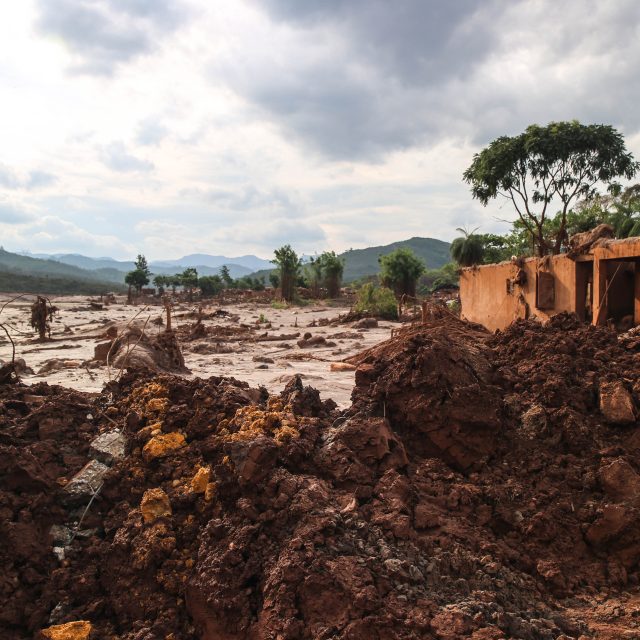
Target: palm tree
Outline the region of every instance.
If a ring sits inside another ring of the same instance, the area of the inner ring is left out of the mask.
[[[485,250],[484,244],[481,236],[475,234],[476,229],[470,232],[463,228],[457,228],[456,230],[462,233],[464,237],[459,237],[454,239],[450,247],[450,252],[452,257],[458,265],[465,267],[477,265],[483,262]]]

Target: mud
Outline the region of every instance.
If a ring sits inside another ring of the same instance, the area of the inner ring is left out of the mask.
[[[640,442],[635,421],[640,391],[637,337],[586,326],[563,314],[544,327],[524,321],[495,336],[443,314],[426,326],[406,327],[386,342],[354,358],[356,382],[352,406],[343,412],[294,375],[279,395],[230,378],[192,379],[132,371],[94,396],[46,385],[5,384],[0,389],[0,500],[3,547],[0,551],[0,587],[5,605],[0,612],[2,638],[30,638],[49,625],[89,620],[92,637],[130,640],[181,639],[338,638],[543,639],[636,637],[638,630],[640,535]],[[65,499],[65,486],[92,457],[94,436],[116,429],[127,435],[125,457],[113,459],[100,487],[76,505]]]

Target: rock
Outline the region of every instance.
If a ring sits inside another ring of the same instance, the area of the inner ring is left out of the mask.
[[[142,451],[143,459],[147,462],[170,455],[186,445],[186,441],[184,435],[178,432],[170,432],[172,433],[158,435],[150,439],[145,445]]]
[[[628,500],[637,499],[640,494],[640,476],[625,459],[619,458],[607,465],[602,467],[599,472],[600,481],[605,492],[612,498],[616,500]]]
[[[71,531],[68,527],[61,525],[52,525],[49,531],[49,534],[54,542],[59,546],[65,547],[71,543],[73,535]]]
[[[41,637],[48,640],[88,640],[91,634],[92,626],[89,621],[76,621],[49,627],[41,631]]]
[[[172,510],[168,495],[161,488],[153,488],[144,492],[140,506],[141,511],[144,521],[148,523],[153,521],[161,517],[167,517],[172,515]]]
[[[16,358],[14,364],[15,369],[15,373],[19,375],[28,374],[33,375],[34,372],[32,368],[28,366],[23,358]]]
[[[277,447],[271,438],[264,436],[260,436],[254,440],[247,442],[239,442],[233,443],[231,447],[230,456],[241,484],[256,483],[261,481],[268,475],[275,464],[278,452]]]
[[[274,364],[274,359],[266,356],[257,355],[252,358],[253,362],[258,362],[268,364]]]
[[[126,437],[120,430],[116,429],[102,434],[93,440],[90,446],[90,451],[97,459],[106,464],[112,464],[115,460],[124,458],[125,453],[126,441]]]
[[[630,424],[635,422],[635,411],[632,397],[621,381],[616,381],[610,382],[602,382],[600,385],[600,409],[607,422],[614,424]]]
[[[521,419],[521,431],[523,435],[529,439],[534,439],[540,436],[540,434],[544,432],[547,427],[547,415],[545,410],[540,404],[535,404],[522,414]]]
[[[363,318],[355,323],[353,326],[359,329],[378,328],[378,322],[376,318],[366,317],[368,318]]]
[[[603,507],[601,516],[587,529],[586,536],[587,540],[592,544],[599,545],[618,535],[633,521],[633,517],[625,506],[612,504],[608,504]]]
[[[355,383],[356,387],[367,387],[373,382],[375,375],[375,367],[371,364],[361,364],[356,368],[355,373]]]
[[[102,362],[106,362],[111,348],[113,344],[113,339],[108,341],[99,343],[95,346],[94,351],[94,360]]]
[[[329,341],[328,342],[324,336],[311,336],[310,334],[306,334],[302,339],[297,341],[297,345],[301,348],[308,348],[312,347],[317,346],[329,347],[336,346],[336,343]]]
[[[66,484],[63,490],[63,501],[68,503],[88,501],[100,488],[103,482],[104,477],[108,471],[109,467],[96,460],[91,460]]]
[[[207,487],[210,481],[211,475],[211,469],[208,467],[200,467],[193,477],[191,481],[191,488],[192,492],[197,494],[206,493]]]

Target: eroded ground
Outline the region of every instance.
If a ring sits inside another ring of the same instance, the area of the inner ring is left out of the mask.
[[[277,309],[268,304],[239,303],[220,306],[216,304],[202,306],[205,318],[201,321],[207,332],[200,337],[190,337],[190,328],[197,322],[196,305],[181,304],[175,307],[173,320],[188,372],[180,373],[187,377],[232,376],[248,382],[253,386],[264,386],[271,392],[279,391],[294,373],[300,374],[303,380],[343,407],[348,405],[354,378],[353,370],[331,371],[330,365],[388,338],[395,323],[381,321],[376,328],[357,328],[352,323],[321,327],[317,324],[348,313],[348,307],[315,305]],[[161,306],[127,306],[122,301],[96,309],[91,307],[87,296],[51,298],[58,311],[52,322],[51,342],[37,343],[29,324],[31,300],[18,300],[6,307],[0,318],[8,327],[16,343],[16,355],[23,358],[33,372],[22,376],[27,384],[43,380],[84,391],[99,392],[106,381],[119,373],[118,369],[92,361],[96,345],[105,341],[108,328],[114,326],[122,333],[129,325],[144,327],[145,333],[152,336],[164,331],[165,326],[152,323],[163,315]],[[303,349],[297,345],[306,332],[325,339],[329,344],[316,344]],[[11,344],[0,334],[0,361],[11,359]],[[0,305],[8,300],[8,296],[0,296]],[[223,312],[218,316],[212,316],[217,311]]]

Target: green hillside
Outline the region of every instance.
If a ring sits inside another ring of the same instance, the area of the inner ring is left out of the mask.
[[[125,292],[123,287],[113,283],[104,283],[94,280],[83,280],[66,277],[56,277],[20,274],[0,270],[0,293],[22,293],[72,295],[80,294],[97,295],[109,292]]]
[[[408,240],[396,242],[388,245],[346,251],[340,256],[345,259],[344,282],[350,282],[366,276],[374,275],[379,272],[378,258],[386,255],[398,248],[409,248],[420,258],[424,261],[428,269],[438,269],[451,261],[449,251],[450,243],[431,238],[423,238],[415,237]]]
[[[367,276],[376,275],[379,271],[378,258],[402,247],[411,249],[416,255],[424,261],[428,269],[438,269],[451,261],[449,250],[450,244],[443,241],[431,238],[423,238],[415,237],[408,240],[396,242],[388,245],[372,247],[361,249],[351,249],[339,255],[345,262],[344,276],[343,280],[346,284]],[[264,270],[257,271],[252,276],[266,281],[271,270]]]
[[[0,292],[20,292],[66,294],[97,294],[112,291],[123,291],[124,287],[101,277],[99,273],[64,264],[51,260],[45,260],[19,255],[0,249]]]
[[[80,280],[92,280],[102,282],[121,282],[121,279],[115,280],[110,272],[106,274],[95,271],[91,271],[53,260],[42,260],[39,258],[32,258],[0,249],[0,270],[7,272],[13,272],[18,274],[35,276],[44,275],[50,277],[57,277],[74,278]]]

